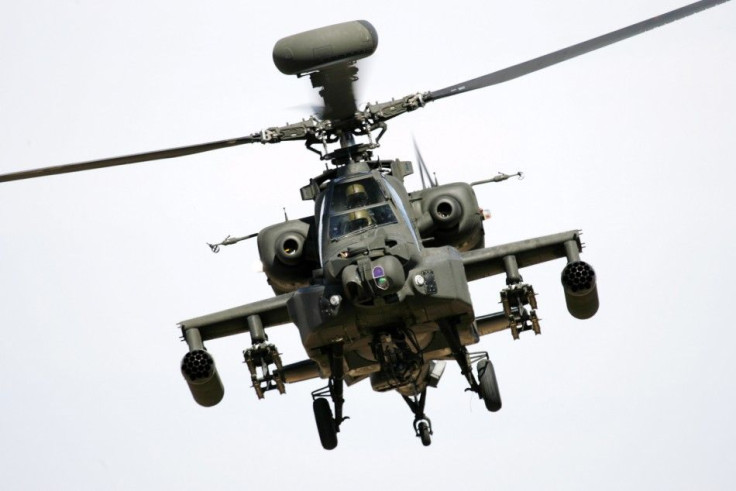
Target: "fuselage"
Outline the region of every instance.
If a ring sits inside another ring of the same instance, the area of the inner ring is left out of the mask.
[[[315,273],[311,285],[298,289],[288,304],[289,313],[299,328],[303,344],[310,358],[318,363],[324,377],[329,374],[330,363],[323,347],[343,342],[346,382],[351,383],[370,376],[374,390],[396,389],[408,393],[422,390],[429,361],[449,357],[451,350],[441,332],[441,323],[451,323],[458,331],[463,345],[479,341],[473,325],[474,315],[461,258],[454,246],[424,247],[411,199],[400,180],[365,166],[345,173],[329,182],[315,202],[315,221],[321,270]]]

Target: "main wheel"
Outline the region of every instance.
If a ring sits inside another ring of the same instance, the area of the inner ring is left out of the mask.
[[[335,423],[330,405],[328,400],[324,398],[318,398],[313,401],[313,408],[318,431],[321,443],[324,449],[329,450],[336,448],[338,442],[337,439],[337,433]]]
[[[482,360],[477,363],[477,366],[480,388],[480,394],[488,410],[492,412],[495,412],[501,409],[502,405],[501,399],[493,366],[490,360]]]
[[[429,446],[431,443],[431,437],[429,427],[426,422],[420,422],[418,426],[419,435],[422,443],[425,446]]]

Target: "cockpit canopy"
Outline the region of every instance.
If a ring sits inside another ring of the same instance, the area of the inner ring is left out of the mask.
[[[326,215],[329,215],[329,240],[336,240],[363,229],[397,223],[397,219],[388,202],[387,197],[378,182],[371,175],[358,180],[351,180],[347,182],[334,184]]]

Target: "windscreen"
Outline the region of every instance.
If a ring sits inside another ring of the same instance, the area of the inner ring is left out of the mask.
[[[341,183],[334,185],[330,206],[329,233],[330,239],[335,240],[358,231],[387,224],[397,223],[397,219],[381,189],[379,183],[371,177],[360,180]]]

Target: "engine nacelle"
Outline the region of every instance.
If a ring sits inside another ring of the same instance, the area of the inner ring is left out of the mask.
[[[342,63],[349,63],[371,55],[377,47],[378,37],[375,28],[367,21],[362,20],[341,23],[312,30],[289,36],[279,40],[273,48],[273,60],[277,68],[283,73],[289,75],[302,74]]]
[[[278,294],[289,292],[308,285],[311,278],[313,270],[319,268],[319,264],[316,243],[316,234],[313,216],[304,219],[291,220],[268,227],[259,232],[257,242],[263,269],[274,292]]]
[[[481,212],[474,191],[468,183],[452,183],[411,193],[410,198],[415,212],[418,217],[417,224],[422,239],[433,239],[425,244],[432,247],[451,246],[461,251],[466,251],[484,247],[484,233],[482,225],[483,216]]]
[[[579,319],[587,319],[593,316],[597,311],[599,307],[599,300],[597,292],[596,277],[593,268],[588,264],[582,261],[576,261],[567,264],[562,273],[561,279],[564,289],[567,308],[571,315]]]
[[[194,350],[186,354],[181,363],[181,372],[185,379],[195,401],[202,406],[209,407],[216,405],[221,401],[224,395],[224,387],[215,366],[213,357],[207,352],[203,350]]]

